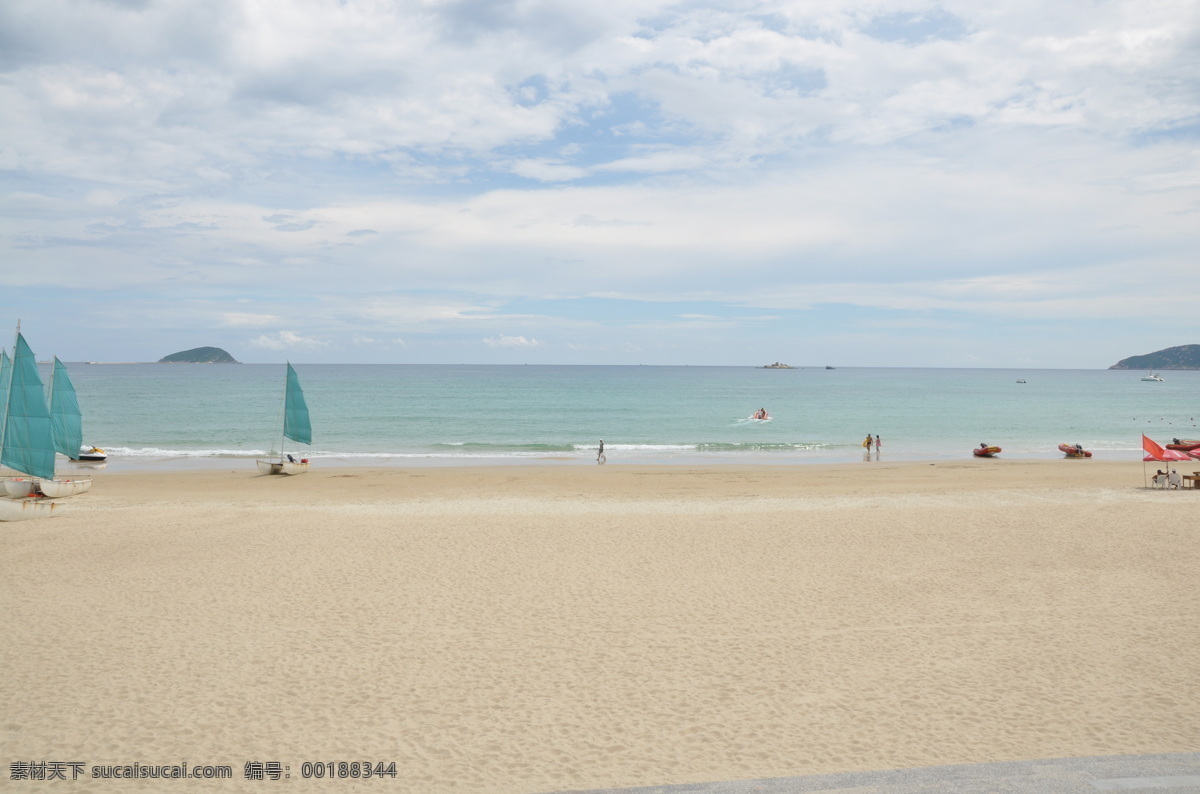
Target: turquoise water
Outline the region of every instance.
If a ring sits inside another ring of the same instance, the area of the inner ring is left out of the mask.
[[[1200,371],[1166,371],[1163,383],[1141,382],[1142,372],[1098,370],[998,370],[863,368],[769,370],[744,367],[325,365],[293,364],[303,385],[312,418],[313,443],[310,448],[288,442],[285,448],[314,460],[329,459],[365,465],[388,463],[404,465],[594,460],[598,439],[605,439],[609,463],[735,462],[788,464],[862,461],[861,439],[869,432],[883,438],[880,460],[964,460],[980,442],[1002,446],[1004,458],[1059,458],[1059,442],[1080,443],[1103,459],[1139,460],[1142,432],[1164,444],[1174,437],[1200,438]],[[280,447],[284,365],[94,365],[68,364],[84,415],[84,441],[107,449],[111,462],[248,459]],[[748,419],[761,406],[772,416],[766,423]]]

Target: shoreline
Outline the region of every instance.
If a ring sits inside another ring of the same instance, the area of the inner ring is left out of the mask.
[[[625,457],[606,446],[607,465],[612,467],[645,466],[718,468],[733,467],[800,468],[842,465],[921,465],[976,461],[969,449],[962,455],[931,454],[871,453],[869,457],[859,452],[825,453],[820,457],[713,454],[634,455]],[[435,455],[321,456],[297,455],[310,459],[314,468],[398,469],[411,468],[519,468],[545,466],[567,468],[596,465],[594,452],[584,454],[550,453],[504,456],[441,456]],[[254,468],[254,461],[267,455],[242,457],[196,456],[111,456],[103,466],[58,461],[61,470],[79,476],[87,476],[90,471],[116,474],[229,469],[239,467]],[[1144,452],[1137,450],[1106,450],[1101,458],[1072,459],[1055,452],[1038,453],[1004,452],[986,462],[995,465],[1034,462],[1066,462],[1084,465],[1141,463]],[[1181,471],[1194,464],[1200,470],[1200,460],[1170,462]]]
[[[1200,493],[1145,488],[1139,461],[969,461],[781,466],[653,466],[329,467],[293,477],[260,475],[242,465],[221,470],[101,473],[60,518],[7,524],[0,536],[0,606],[13,630],[0,651],[7,719],[0,732],[11,760],[231,764],[238,780],[190,781],[188,791],[258,790],[262,783],[239,779],[246,761],[289,763],[295,790],[325,791],[331,784],[297,779],[305,760],[394,761],[404,791],[510,794],[735,780],[1018,760],[1194,751],[1200,736],[1200,680],[1193,655],[1200,624],[1200,549],[1194,528]]]

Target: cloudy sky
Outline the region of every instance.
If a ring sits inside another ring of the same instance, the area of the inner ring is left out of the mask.
[[[0,322],[21,327],[40,358],[145,362],[191,346],[218,345],[245,362],[681,364],[1103,368],[1127,356],[1200,341],[1200,3],[1195,0],[903,0],[705,1],[613,0],[6,0],[0,4]]]

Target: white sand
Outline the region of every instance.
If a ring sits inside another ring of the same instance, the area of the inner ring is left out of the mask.
[[[258,477],[251,464],[224,471],[100,476],[61,518],[0,525],[0,606],[6,637],[0,648],[4,784],[13,761],[82,761],[86,764],[230,764],[235,781],[88,781],[88,790],[501,792],[644,785],[1068,756],[1195,751],[1200,745],[1200,493],[1146,490],[1141,463],[988,460],[957,463],[771,467],[566,466],[399,470],[316,469],[299,477]],[[395,761],[395,781],[302,781],[302,762]],[[246,761],[279,761],[291,767],[288,783],[242,781]]]

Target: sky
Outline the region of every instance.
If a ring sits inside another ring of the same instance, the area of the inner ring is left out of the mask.
[[[145,362],[200,345],[221,347],[243,362],[614,364],[1090,368],[1200,339],[1200,5],[1196,0],[963,0],[666,2],[641,0],[4,0],[0,5],[0,323],[21,330],[40,359]]]

